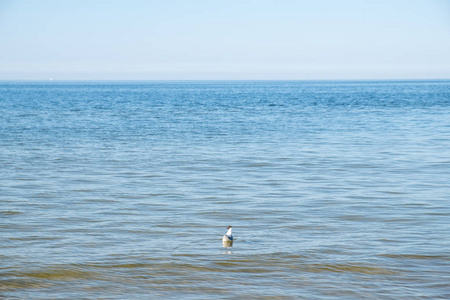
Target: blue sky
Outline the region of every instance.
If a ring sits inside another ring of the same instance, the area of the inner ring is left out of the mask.
[[[38,0],[0,0],[0,80],[47,80],[51,77],[55,80],[98,80],[281,79],[450,79],[450,0],[317,0],[313,1],[291,0],[226,1],[204,0],[168,0],[164,1],[142,0]]]

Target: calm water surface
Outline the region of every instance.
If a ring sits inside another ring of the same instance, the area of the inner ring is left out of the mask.
[[[11,299],[396,299],[450,299],[450,81],[402,82],[280,82],[0,82],[0,298]],[[221,238],[229,224],[234,228],[235,243],[232,249],[222,248]]]

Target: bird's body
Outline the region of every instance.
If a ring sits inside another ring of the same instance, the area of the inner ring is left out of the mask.
[[[225,247],[232,247],[233,241],[232,231],[232,227],[230,226],[228,226],[227,229],[228,229],[227,233],[223,236],[222,240],[224,248]]]

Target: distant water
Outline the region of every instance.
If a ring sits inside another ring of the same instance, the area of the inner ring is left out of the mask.
[[[0,298],[13,299],[398,299],[450,299],[450,81],[373,82],[57,82],[0,82]],[[221,239],[228,225],[233,225],[235,241],[233,249],[222,248]]]

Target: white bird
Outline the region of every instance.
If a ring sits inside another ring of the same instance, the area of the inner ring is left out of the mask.
[[[232,228],[232,226],[228,226],[227,229],[228,229],[227,233],[223,236],[222,240],[223,244],[223,247],[232,247],[233,243]]]

